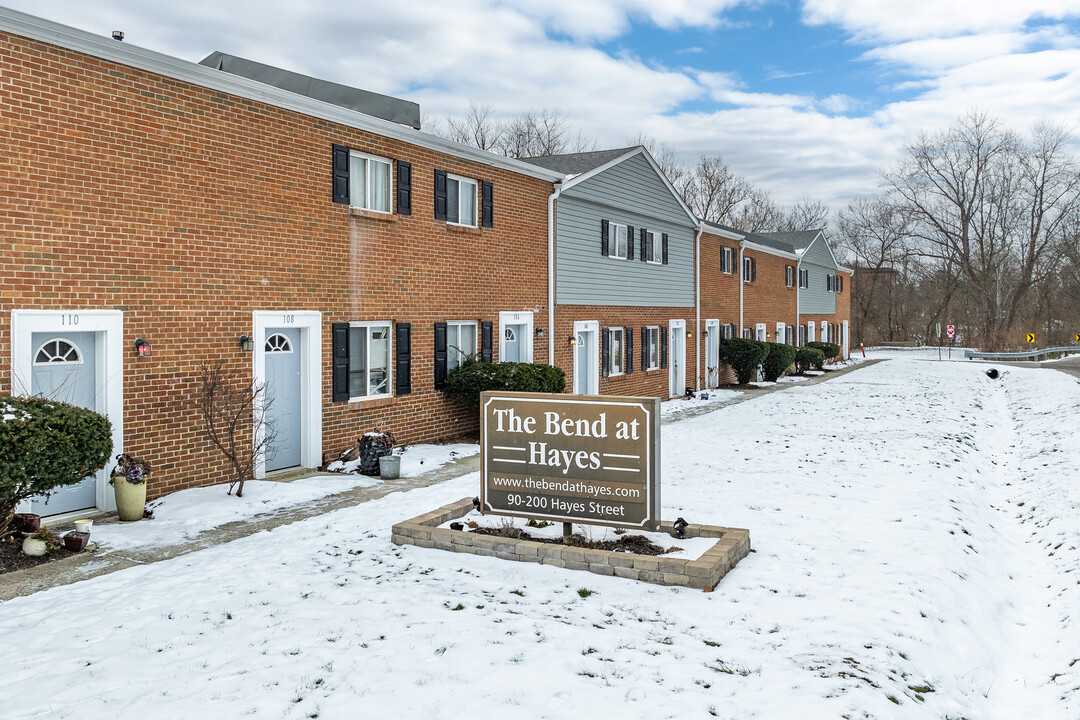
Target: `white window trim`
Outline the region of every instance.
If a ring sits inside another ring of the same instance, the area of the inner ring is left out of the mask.
[[[626,332],[624,327],[609,327],[604,330],[608,334],[609,354],[609,359],[608,377],[615,377],[624,375],[626,370]],[[614,333],[620,333],[622,337],[621,347],[618,359],[620,369],[615,371],[616,359]]]
[[[650,264],[663,264],[662,235],[659,235],[653,231],[646,229],[646,252],[651,247],[653,250],[651,256],[646,259],[646,262]],[[652,259],[654,255],[657,259]]]
[[[447,369],[449,372],[451,354],[456,353],[462,357],[458,359],[459,366],[465,357],[477,357],[479,349],[479,337],[480,331],[478,322],[475,320],[450,320],[446,321],[447,329]],[[465,326],[471,326],[474,330],[474,344],[471,353],[466,353],[458,346],[456,346],[449,342],[450,332],[450,328],[455,326],[458,327],[458,337],[460,343],[460,327]]]
[[[742,275],[743,282],[753,282],[753,258],[743,256]]]
[[[795,280],[796,282],[795,273],[795,266],[789,265],[785,265],[785,279],[786,287],[790,288],[795,286]]]
[[[349,199],[350,207],[356,207],[365,211],[387,215],[393,214],[394,204],[394,164],[390,159],[350,149],[350,176]],[[370,170],[372,161],[384,163],[389,166],[389,175],[387,192],[388,210],[380,210],[371,207],[371,175]],[[368,161],[365,167],[365,196],[363,205],[357,205],[353,202],[351,180],[351,157],[363,158]]]
[[[459,182],[458,203],[457,213],[459,220],[458,222],[447,220],[447,224],[461,227],[476,228],[479,224],[479,215],[481,214],[479,181],[475,179],[457,175],[451,173],[447,173],[447,180],[453,180]],[[473,218],[474,222],[470,224],[460,222],[461,214],[461,197],[460,184],[470,184],[474,189]],[[449,202],[449,192],[447,188],[447,202]]]
[[[105,389],[98,393],[95,411],[104,415],[110,420],[112,431],[113,455],[124,452],[123,391],[123,312],[110,310],[12,310],[10,332],[11,371],[10,382],[11,394],[15,396],[31,396],[33,360],[38,348],[32,346],[32,333],[49,333],[60,335],[66,332],[94,332],[95,358],[95,387]],[[95,506],[107,511],[116,510],[114,494],[108,483],[108,467],[96,473]],[[30,503],[25,501],[16,507],[16,512],[29,512]],[[73,326],[70,319],[78,315],[79,323]]]
[[[768,327],[767,323],[757,323],[755,330],[754,339],[759,339],[762,341],[767,341],[768,335]]]
[[[599,390],[600,363],[599,352],[599,321],[574,321],[574,333],[575,341],[579,334],[590,334],[593,339],[592,366],[590,375],[586,380],[587,394],[598,394]],[[576,395],[576,381],[583,370],[580,366],[576,343],[573,355],[573,368],[575,383],[572,389]]]
[[[786,328],[786,324],[783,322],[776,322],[776,332],[775,341],[778,343],[786,343],[786,336],[785,332]]]
[[[725,246],[721,248],[721,272],[728,274],[734,274],[735,252],[733,248]]]
[[[660,326],[646,326],[648,337],[646,341],[648,348],[648,366],[644,368],[645,371],[660,370]],[[655,345],[656,350],[656,362],[654,366],[653,362],[653,356],[652,349]],[[652,341],[655,332],[655,344]]]
[[[629,235],[628,226],[624,224],[611,222],[609,225],[609,251],[608,258],[618,260],[627,260],[629,253],[629,246],[632,241]],[[616,253],[617,244],[615,228],[623,228],[626,238],[626,246],[623,253],[620,255]]]
[[[394,363],[393,330],[392,323],[388,321],[351,321],[349,325],[350,331],[354,328],[387,328],[387,392],[374,395],[350,396],[349,403],[356,403],[393,397],[395,361]],[[365,344],[368,354],[367,361],[369,375],[371,367],[370,336]]]
[[[522,352],[520,362],[533,363],[533,346],[534,324],[533,312],[529,311],[522,312],[499,312],[499,362],[503,362],[502,339],[505,335],[505,325],[511,325],[526,324],[526,329],[523,339],[519,340]]]

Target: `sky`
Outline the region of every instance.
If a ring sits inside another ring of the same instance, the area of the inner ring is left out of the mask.
[[[471,100],[491,104],[501,117],[544,107],[557,109],[603,148],[626,146],[642,133],[667,143],[686,161],[716,153],[782,203],[819,198],[835,209],[876,189],[881,171],[896,162],[919,131],[942,129],[971,109],[993,113],[1021,132],[1044,120],[1075,128],[1080,87],[1080,0],[551,0],[361,0],[347,4],[313,0],[0,0],[11,8],[103,35],[123,29],[126,42],[196,62],[217,50],[318,77],[419,102],[425,117],[460,115]]]

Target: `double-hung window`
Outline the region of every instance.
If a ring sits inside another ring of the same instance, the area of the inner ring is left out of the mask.
[[[628,230],[626,225],[611,223],[609,233],[610,240],[609,251],[609,257],[617,259],[627,259],[628,251],[628,244],[631,240],[628,237]]]
[[[467,357],[476,357],[477,345],[477,325],[475,321],[452,321],[447,323],[447,371],[460,366]]]
[[[751,328],[747,327],[742,329],[742,337],[745,339],[753,339],[753,332]]]
[[[384,213],[391,213],[391,160],[352,151],[349,157],[349,202],[351,206]]]
[[[455,175],[447,174],[447,222],[470,227],[477,227],[477,200],[478,184],[476,180]]]
[[[625,358],[626,354],[625,337],[625,332],[624,328],[618,327],[605,329],[608,336],[608,359],[607,372],[608,376],[622,375],[625,371]]]
[[[752,282],[756,281],[756,258],[744,257],[743,260],[743,278],[744,282]]]
[[[645,230],[646,240],[646,261],[652,263],[661,264],[663,260],[662,244],[654,232]]]
[[[660,328],[656,326],[644,328],[645,357],[647,362],[645,368],[647,370],[654,370],[660,368]]]
[[[799,287],[804,289],[808,289],[809,285],[809,274],[808,269],[799,269]]]
[[[391,359],[390,322],[374,322],[372,323],[350,323],[348,335],[349,351],[348,380],[350,399],[384,397],[391,395],[390,375]]]
[[[795,266],[787,265],[786,264],[785,269],[786,286],[790,288],[794,286]]]
[[[735,256],[735,252],[734,248],[728,247],[723,247],[721,250],[721,272],[730,274],[735,271],[735,264],[734,260]]]

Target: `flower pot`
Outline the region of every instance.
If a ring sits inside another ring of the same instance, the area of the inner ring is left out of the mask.
[[[380,473],[380,477],[384,479],[395,479],[400,477],[400,456],[390,455],[385,455],[379,458]]]
[[[80,552],[85,549],[89,539],[89,533],[76,531],[72,531],[64,535],[64,545],[67,550],[73,552]]]
[[[93,523],[93,519],[82,519],[74,521],[75,531],[89,535]]]
[[[24,533],[34,533],[40,528],[41,520],[39,515],[31,513],[17,513],[13,515],[14,526],[15,530]]]
[[[130,483],[122,477],[114,478],[113,485],[118,514],[121,521],[137,521],[143,518],[145,506],[147,486],[145,482],[137,484]]]
[[[22,549],[24,553],[29,556],[36,557],[44,556],[48,551],[47,543],[43,540],[31,537],[26,537],[23,542]]]

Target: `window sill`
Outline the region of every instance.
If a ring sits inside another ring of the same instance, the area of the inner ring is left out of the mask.
[[[464,234],[474,235],[478,236],[482,234],[481,228],[477,227],[454,224],[447,221],[446,228],[449,232]]]
[[[362,403],[377,406],[382,406],[387,404],[392,400],[394,396],[390,394],[382,394],[384,395],[366,396],[354,397],[349,399],[350,406],[354,406]]]
[[[350,206],[349,211],[350,216],[392,223],[399,221],[399,216],[393,213],[387,213]]]

